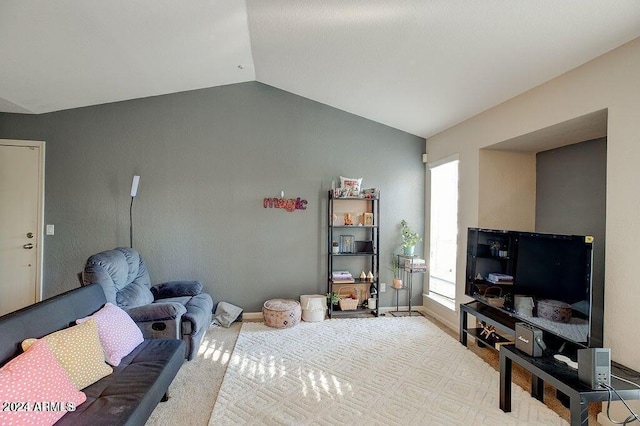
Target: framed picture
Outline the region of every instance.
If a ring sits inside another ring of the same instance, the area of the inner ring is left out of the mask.
[[[373,213],[368,212],[364,212],[366,213],[363,213],[363,217],[362,224],[365,226],[373,226]]]

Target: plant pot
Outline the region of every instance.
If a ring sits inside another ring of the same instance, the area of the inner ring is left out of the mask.
[[[409,256],[413,256],[414,254],[414,252],[415,246],[407,246],[403,247],[403,254]]]
[[[395,278],[394,278],[392,282],[392,287],[396,289],[399,289],[403,287],[403,282],[401,279]]]

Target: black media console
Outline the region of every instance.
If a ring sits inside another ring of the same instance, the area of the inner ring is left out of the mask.
[[[549,349],[542,357],[532,357],[517,349],[513,343],[517,319],[500,309],[496,309],[477,300],[464,304],[460,304],[460,323],[459,342],[467,347],[468,336],[472,336],[480,347],[486,347],[499,351],[500,379],[499,400],[501,409],[505,412],[511,412],[512,363],[516,363],[531,373],[531,396],[543,402],[544,382],[548,383],[557,390],[558,398],[570,408],[571,426],[588,425],[588,402],[608,401],[609,393],[604,389],[593,390],[579,381],[577,371],[552,357],[560,348],[573,360],[577,359],[576,352],[581,347],[544,332],[544,339]],[[612,362],[612,371],[611,384],[624,400],[635,400],[640,398],[640,374],[628,368]],[[473,315],[481,326],[469,329],[469,315]],[[637,386],[617,379],[614,375],[636,383]],[[497,333],[490,333],[488,337],[486,329],[495,329]],[[612,392],[612,401],[620,398]]]
[[[544,388],[545,381],[558,390],[569,398],[570,422],[571,426],[588,425],[588,402],[607,401],[610,396],[606,389],[592,389],[579,381],[577,371],[558,361],[551,355],[536,358],[528,356],[513,345],[505,345],[500,348],[500,408],[505,412],[511,412],[512,363],[514,362],[528,371],[532,374],[531,396],[543,402]],[[612,369],[611,386],[617,390],[611,393],[611,400],[619,400],[621,396],[626,400],[635,400],[640,399],[640,374],[625,367],[612,363]],[[627,382],[617,379],[614,375],[636,383],[636,386]]]
[[[466,304],[460,304],[460,320],[459,341],[465,346],[467,346],[467,337],[471,336],[475,338],[477,343],[480,347],[488,346],[496,350],[499,350],[500,345],[513,342],[515,330],[515,318],[501,311],[477,301],[473,301]],[[487,337],[485,330],[481,327],[469,328],[468,323],[468,315],[473,315],[477,320],[495,328],[500,333],[493,333]]]

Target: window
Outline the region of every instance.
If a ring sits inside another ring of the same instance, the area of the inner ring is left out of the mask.
[[[457,157],[453,159],[448,159],[435,165],[430,166],[431,178],[430,246],[430,275],[428,296],[435,301],[455,311],[456,270],[458,207],[458,162]]]

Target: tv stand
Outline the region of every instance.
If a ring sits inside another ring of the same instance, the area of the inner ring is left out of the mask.
[[[459,340],[462,345],[467,346],[467,339],[469,335],[475,338],[479,347],[489,347],[495,350],[499,350],[500,346],[507,343],[513,343],[515,334],[515,327],[516,319],[504,312],[478,301],[473,301],[465,304],[460,304],[460,323]],[[473,315],[478,320],[493,328],[501,334],[493,333],[487,336],[486,329],[482,328],[468,328],[468,315]]]
[[[592,402],[605,401],[609,398],[613,400],[619,400],[621,396],[626,400],[633,400],[640,399],[640,385],[637,372],[618,364],[612,363],[612,371],[611,384],[618,392],[611,395],[604,389],[591,389],[586,385],[580,382],[577,370],[571,368],[563,362],[556,360],[553,356],[531,357],[519,350],[513,345],[506,345],[501,347],[499,355],[500,371],[499,407],[505,412],[511,412],[512,368],[514,362],[532,374],[531,396],[543,402],[544,390],[544,382],[548,383],[568,399],[570,412],[570,426],[588,426],[588,403]],[[621,377],[634,383],[622,381],[616,377]]]

